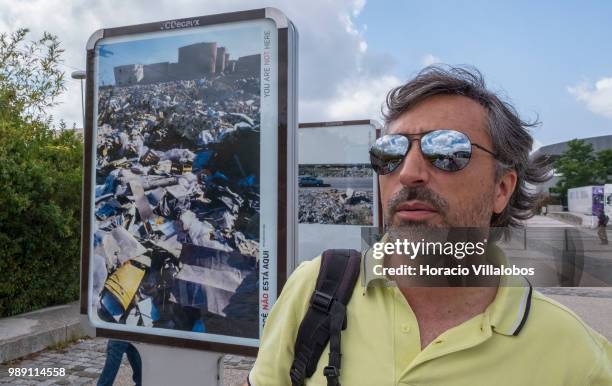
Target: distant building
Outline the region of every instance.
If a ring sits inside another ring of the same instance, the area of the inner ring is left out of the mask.
[[[178,48],[178,62],[174,63],[164,62],[148,64],[131,64],[114,67],[115,86],[127,86],[135,84],[144,84],[178,80],[188,80],[202,78],[221,73],[230,74],[238,71],[244,76],[259,76],[261,55],[257,54],[241,57],[236,60],[230,60],[230,54],[225,47],[218,47],[216,42],[201,42]]]
[[[168,79],[174,79],[172,80],[180,79],[183,74],[182,71],[181,66],[177,63],[169,63],[168,66]]]
[[[131,64],[127,65],[118,66],[114,68],[115,84],[118,86],[124,86],[129,85],[136,84],[141,82],[144,76],[143,65],[139,64]]]
[[[241,57],[237,60],[235,68],[236,72],[244,74],[244,75],[257,76],[260,74],[261,58],[260,54],[256,54],[254,55],[250,55]]]
[[[143,74],[142,83],[150,83],[164,81],[168,78],[168,72],[169,62],[163,62],[162,63],[158,63],[143,65]]]
[[[179,68],[184,74],[184,78],[189,79],[193,79],[209,75],[215,73],[217,53],[217,42],[202,42],[178,48],[178,62]]]
[[[218,73],[224,72],[225,68],[226,47],[217,47],[216,52],[216,65],[215,72]]]
[[[229,60],[229,58],[226,62],[226,70],[228,73],[232,73],[235,72],[236,64],[236,60]],[[229,54],[225,54],[227,55],[228,58],[229,56]]]
[[[564,142],[562,142],[541,147],[532,154],[532,157],[537,157],[541,155],[547,155],[555,159],[560,157],[568,148],[568,144],[569,140]],[[602,150],[612,149],[612,135],[605,135],[596,137],[582,138],[581,140],[591,144],[593,147],[594,152],[598,152]]]
[[[568,148],[568,141],[565,141],[541,147],[533,153],[531,154],[531,158],[534,159],[543,156],[548,156],[552,162],[559,158]],[[580,139],[587,143],[591,144],[595,153],[608,149],[612,149],[612,135],[606,135],[604,136],[591,137]],[[557,175],[553,175],[553,177],[547,182],[537,187],[537,191],[540,192],[550,193],[550,188],[555,186],[559,180],[561,176]]]

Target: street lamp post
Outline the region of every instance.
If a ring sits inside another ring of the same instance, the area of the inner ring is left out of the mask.
[[[83,84],[83,80],[86,79],[86,72],[82,70],[77,70],[79,71],[73,71],[71,75],[72,78],[80,80],[81,88],[81,100],[83,127],[82,125],[84,131],[85,126],[85,122],[84,101],[84,95]]]

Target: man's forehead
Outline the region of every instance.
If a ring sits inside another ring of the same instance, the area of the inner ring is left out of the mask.
[[[463,96],[451,95],[436,95],[423,100],[388,125],[387,133],[417,134],[441,128],[458,130],[467,134],[471,137],[474,136],[478,137],[487,135],[487,113],[484,107],[472,99]]]

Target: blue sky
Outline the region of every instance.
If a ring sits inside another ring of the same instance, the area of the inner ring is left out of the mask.
[[[583,82],[593,83],[600,78],[612,77],[612,2],[506,1],[443,1],[429,2],[379,0],[367,2],[356,20],[357,28],[361,28],[370,51],[390,54],[396,62],[393,70],[400,79],[407,79],[422,67],[424,53],[431,54],[446,64],[472,64],[482,71],[491,87],[505,92],[525,118],[539,117],[543,125],[534,131],[536,138],[546,144],[578,137],[612,134],[612,118],[593,113],[567,89]]]
[[[456,1],[376,0],[156,0],[153,7],[149,0],[108,0],[102,1],[78,0],[0,0],[0,32],[9,32],[21,27],[31,27],[31,39],[39,38],[44,30],[57,35],[65,48],[66,91],[53,111],[54,116],[81,126],[80,83],[70,79],[70,72],[85,68],[85,45],[88,37],[97,29],[266,7],[276,7],[285,13],[299,29],[299,122],[360,119],[380,119],[380,107],[389,89],[405,81],[428,63],[471,64],[480,69],[493,89],[502,90],[525,118],[532,119],[538,116],[543,125],[532,132],[538,144],[549,144],[574,138],[612,134],[612,1],[493,1],[471,0]]]

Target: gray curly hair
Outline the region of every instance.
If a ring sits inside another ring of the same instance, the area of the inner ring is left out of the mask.
[[[494,227],[504,228],[509,232],[509,227],[521,227],[521,222],[534,216],[534,209],[541,196],[535,192],[535,185],[543,183],[551,177],[550,163],[546,158],[531,159],[529,154],[532,148],[533,139],[527,129],[539,125],[537,119],[531,122],[522,120],[513,106],[488,89],[481,73],[475,67],[457,67],[445,65],[433,65],[423,69],[409,82],[390,91],[386,98],[386,107],[383,111],[386,127],[420,102],[435,95],[459,95],[467,97],[481,104],[488,113],[488,128],[493,144],[493,150],[497,155],[496,178],[497,182],[508,170],[514,169],[517,174],[517,185],[506,208],[500,214],[493,214],[490,225]]]

